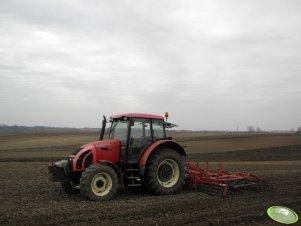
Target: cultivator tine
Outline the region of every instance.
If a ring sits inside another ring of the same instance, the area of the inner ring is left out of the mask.
[[[229,186],[230,190],[243,190],[250,191],[265,192],[269,191],[269,192],[273,191],[273,186],[271,184],[261,181],[263,182],[246,182],[243,184],[238,184]]]
[[[197,186],[197,191],[203,192],[210,195],[226,195],[227,191],[227,187],[226,186],[222,186],[214,185],[203,183],[199,183]]]

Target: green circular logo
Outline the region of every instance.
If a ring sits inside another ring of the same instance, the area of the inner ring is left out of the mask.
[[[292,210],[286,207],[280,206],[271,206],[267,211],[268,216],[274,220],[275,221],[284,224],[292,224],[297,222],[298,220],[298,215]]]

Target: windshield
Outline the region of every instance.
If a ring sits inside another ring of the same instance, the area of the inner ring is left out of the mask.
[[[127,139],[128,127],[128,121],[122,121],[118,120],[120,121],[113,121],[112,124],[109,136],[109,139],[116,139],[120,140],[122,145],[126,144]]]

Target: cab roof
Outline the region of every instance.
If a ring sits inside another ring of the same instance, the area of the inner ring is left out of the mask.
[[[112,115],[111,117],[112,119],[116,119],[125,117],[136,118],[140,118],[155,119],[164,120],[164,117],[162,116],[150,114],[134,113],[122,113],[124,114],[120,114]]]

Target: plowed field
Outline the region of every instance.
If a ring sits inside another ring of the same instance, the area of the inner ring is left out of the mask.
[[[47,165],[51,163],[50,159],[38,159],[34,157],[27,156],[26,161],[22,158],[2,158],[0,164],[1,193],[0,200],[1,205],[0,212],[0,224],[9,225],[232,225],[280,225],[267,217],[266,212],[267,208],[274,205],[283,205],[293,209],[301,216],[301,145],[287,146],[234,151],[210,153],[189,153],[186,160],[201,162],[205,160],[219,161],[224,160],[224,168],[229,171],[249,171],[259,176],[263,176],[274,185],[274,192],[241,191],[230,195],[229,197],[213,196],[188,190],[184,190],[177,195],[169,196],[151,196],[141,189],[132,190],[121,188],[115,200],[104,202],[95,202],[83,200],[80,195],[68,195],[64,193],[59,184],[48,181]],[[216,164],[212,163],[210,167],[214,168]]]

